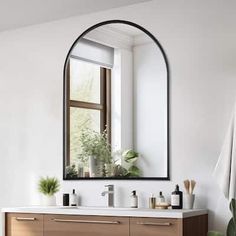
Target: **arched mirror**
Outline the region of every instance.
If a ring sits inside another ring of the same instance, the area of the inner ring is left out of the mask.
[[[168,65],[166,56],[163,49],[157,39],[149,32],[140,26],[130,22],[118,20],[103,22],[93,26],[84,32],[75,42],[70,49],[65,63],[64,74],[64,180],[103,179],[146,179],[169,180],[168,136]]]

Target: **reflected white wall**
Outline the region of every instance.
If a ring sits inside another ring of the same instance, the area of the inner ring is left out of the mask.
[[[167,169],[167,112],[167,75],[165,62],[160,50],[155,43],[145,43],[145,44],[134,46],[134,147],[141,155],[138,161],[144,176],[153,177],[157,176],[162,177],[166,177]]]
[[[133,56],[131,51],[124,49],[115,49],[114,58],[114,65],[112,71],[112,83],[111,81],[112,89],[111,95],[112,97],[112,107],[111,111],[112,121],[111,123],[112,127],[112,146],[114,150],[124,150],[133,147]]]

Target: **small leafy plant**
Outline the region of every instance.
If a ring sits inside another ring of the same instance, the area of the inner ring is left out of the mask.
[[[59,185],[59,180],[56,178],[55,177],[51,177],[51,178],[47,176],[48,177],[41,177],[39,181],[38,186],[39,192],[43,194],[48,196],[52,196],[59,191],[60,183]]]
[[[139,156],[139,153],[138,153],[131,149],[127,150],[122,153],[122,155],[124,159],[127,163],[132,163],[136,162]]]
[[[234,199],[232,199],[230,203],[230,210],[232,214],[232,217],[229,222],[227,229],[227,236],[236,236],[236,200]]]
[[[232,218],[230,220],[228,224],[227,229],[226,235],[229,236],[236,236],[236,200],[234,199],[232,199],[230,203],[230,210],[232,214]],[[209,231],[211,232],[208,232],[207,236],[225,236],[222,233],[214,231]]]
[[[141,173],[140,169],[135,165],[135,164],[139,157],[139,153],[131,149],[127,150],[122,153],[122,158],[123,156],[124,161],[132,165],[128,168],[128,174],[127,172],[126,176],[135,177],[139,177]]]
[[[67,166],[66,169],[66,176],[70,178],[74,178],[78,177],[78,175],[75,164],[70,165],[72,166]]]
[[[109,164],[112,162],[111,152],[111,148],[109,143],[108,142],[107,134],[106,130],[101,133],[95,131],[90,129],[84,129],[82,132],[80,139],[81,143],[81,152],[80,157],[81,161],[86,162],[88,159],[88,157],[93,156],[104,163]]]

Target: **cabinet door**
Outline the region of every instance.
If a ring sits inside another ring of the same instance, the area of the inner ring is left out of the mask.
[[[112,236],[129,236],[129,219],[124,217],[111,217],[89,216],[84,216],[62,215],[44,215],[44,236]]]
[[[8,213],[6,217],[6,236],[43,236],[43,216],[38,214],[22,214]]]
[[[178,219],[160,218],[131,218],[130,221],[130,236],[182,236],[182,223]]]

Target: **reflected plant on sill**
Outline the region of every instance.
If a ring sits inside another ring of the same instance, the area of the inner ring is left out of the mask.
[[[102,133],[100,133],[90,129],[83,129],[80,137],[81,145],[81,155],[80,153],[79,158],[82,162],[86,162],[90,156],[94,156],[101,161],[105,163],[109,163],[110,164],[112,160],[111,153],[111,148],[109,143],[108,142],[107,133],[105,129]]]
[[[139,157],[139,153],[131,149],[127,150],[122,153],[122,156],[125,162],[126,162],[131,165],[130,166],[127,171],[128,171],[127,175],[125,176],[130,177],[139,177],[141,173],[141,171],[136,165],[136,163]]]
[[[65,172],[66,170],[66,176],[69,178],[77,178],[78,176],[78,172],[77,172],[75,164],[70,165],[72,166],[67,166]]]
[[[88,162],[91,162],[91,158],[93,158],[94,165],[96,166],[96,175],[100,177],[104,177],[108,175],[106,166],[110,164],[112,164],[111,147],[108,141],[107,134],[106,130],[105,130],[101,133],[95,131],[90,129],[83,129],[80,137],[81,147],[81,152],[78,159],[86,165],[88,165]]]
[[[120,151],[116,152],[116,156],[120,155],[119,160],[120,158],[121,162],[122,163],[122,159],[124,164],[116,164],[114,170],[114,176],[117,177],[138,177],[141,175],[141,171],[136,165],[136,163],[139,157],[139,153],[131,149],[130,149],[123,151],[123,153]]]
[[[115,165],[114,170],[114,177],[126,177],[128,173],[128,170],[121,165],[120,164],[116,164],[118,165]]]

